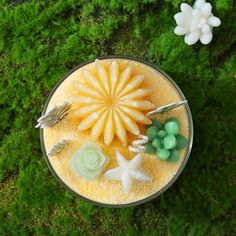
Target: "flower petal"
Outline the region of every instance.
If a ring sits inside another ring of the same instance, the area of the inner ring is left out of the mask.
[[[95,111],[99,110],[100,109],[105,105],[102,104],[93,104],[95,105],[87,106],[80,107],[73,112],[73,116],[75,116],[79,118],[80,117],[84,117],[86,114],[86,116],[90,114]]]
[[[105,123],[104,134],[103,132],[104,138],[104,140],[105,144],[109,145],[112,141],[114,136],[114,126],[113,115],[113,111],[110,109],[107,119]]]
[[[106,69],[100,60],[96,59],[95,61],[95,65],[98,77],[101,83],[107,94],[111,93],[110,92],[109,82],[108,75]]]
[[[117,62],[116,61],[112,61],[111,65],[110,65],[109,69],[111,84],[111,94],[114,95],[114,93],[119,77],[119,66]]]
[[[212,8],[211,4],[209,3],[208,3],[204,4],[205,5],[201,8],[201,12],[203,16],[207,17],[211,14]]]
[[[195,21],[199,21],[201,17],[201,13],[200,10],[196,9],[194,9],[192,13],[193,19],[193,23]]]
[[[96,122],[92,128],[91,131],[91,137],[95,140],[100,136],[104,128],[105,122],[108,112],[109,111],[105,111]]]
[[[119,140],[125,145],[127,144],[127,136],[126,131],[124,127],[123,123],[120,118],[118,114],[116,113],[114,113],[114,117],[115,129],[115,133]]]
[[[104,102],[101,100],[97,99],[87,96],[78,95],[76,96],[72,96],[71,98],[71,102],[76,104],[79,105],[97,104],[101,104]]]
[[[207,2],[204,0],[196,0],[196,2],[194,4],[194,8],[196,8],[200,10],[205,4]]]
[[[191,33],[186,35],[184,39],[186,44],[191,45],[195,44],[197,42],[199,38],[199,32],[191,32]]]
[[[82,120],[78,127],[78,129],[82,131],[87,129],[91,127],[96,122],[94,121],[98,120],[101,114],[104,110],[105,109],[102,109],[96,112],[94,112]]]
[[[124,88],[117,96],[117,98],[121,97],[130,92],[136,90],[140,86],[144,79],[144,76],[142,75],[137,75],[133,77],[132,77],[128,84],[124,87]]]
[[[177,25],[184,25],[185,21],[185,20],[184,16],[182,12],[180,12],[174,15],[175,22],[176,20]]]
[[[129,116],[133,119],[139,122],[140,123],[147,124],[151,124],[151,120],[141,112],[135,109],[134,109],[124,106],[123,107],[121,104],[120,109],[123,111]]]
[[[201,30],[203,34],[209,33],[211,29],[211,27],[207,24],[205,24],[202,28]]]
[[[192,11],[192,7],[188,4],[186,3],[182,3],[180,6],[181,11],[184,13],[191,13]]]
[[[188,29],[184,27],[180,26],[177,26],[174,31],[175,34],[178,35],[183,35],[187,33],[189,33]]]
[[[97,91],[91,88],[86,84],[83,84],[76,81],[73,81],[71,82],[73,86],[77,89],[80,94],[88,95],[92,97],[94,97],[99,99],[103,98],[102,97],[101,93],[100,93]]]
[[[210,32],[206,34],[202,34],[200,37],[200,40],[202,44],[206,44],[210,43],[213,37],[212,32]]]
[[[103,87],[100,83],[100,82],[96,76],[91,72],[88,70],[84,69],[83,71],[82,69],[82,74],[87,82],[95,89],[97,90],[104,96],[106,95],[105,91]]]
[[[212,16],[208,18],[208,22],[211,26],[218,27],[221,23],[221,21],[218,17]]]
[[[125,113],[118,108],[116,110],[118,113],[124,125],[128,131],[136,135],[140,134],[140,131],[138,125]]]
[[[138,99],[142,98],[146,96],[150,93],[150,89],[138,89],[132,92],[127,94],[127,95],[121,97],[117,97],[121,100],[134,99]]]
[[[121,90],[128,82],[128,81],[130,78],[132,70],[131,67],[127,67],[121,74],[116,88],[115,91],[116,96]]]
[[[140,110],[148,110],[153,108],[154,106],[155,105],[150,102],[145,100],[123,100],[125,101],[121,101],[117,103],[128,107],[137,108]]]

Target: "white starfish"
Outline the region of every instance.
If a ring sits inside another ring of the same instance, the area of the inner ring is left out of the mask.
[[[134,179],[138,181],[149,181],[152,179],[148,176],[141,170],[142,156],[143,155],[139,154],[133,157],[130,161],[126,160],[122,154],[118,151],[116,151],[116,158],[118,165],[119,166],[115,168],[107,171],[104,175],[105,175],[105,178],[112,180],[121,180],[122,182],[122,186],[125,193],[128,193],[131,187],[133,180]]]

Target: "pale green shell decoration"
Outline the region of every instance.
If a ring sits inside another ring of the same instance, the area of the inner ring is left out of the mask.
[[[109,160],[103,152],[100,147],[97,146],[94,142],[90,141],[81,146],[79,150],[75,153],[71,161],[71,166],[75,173],[83,177],[88,180],[94,180],[98,178],[100,176],[107,165],[109,161]]]

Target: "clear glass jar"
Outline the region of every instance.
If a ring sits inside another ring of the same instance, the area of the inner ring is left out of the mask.
[[[76,192],[65,183],[58,174],[53,167],[46,153],[44,138],[44,129],[40,129],[40,135],[41,147],[47,164],[49,168],[55,177],[61,184],[63,186],[72,193],[76,196],[86,200],[93,204],[105,207],[117,208],[121,208],[134,206],[142,204],[151,200],[157,197],[168,189],[176,180],[184,169],[187,162],[189,158],[192,147],[193,139],[193,124],[191,112],[188,104],[184,104],[185,108],[188,118],[188,130],[189,134],[187,150],[186,150],[184,158],[177,172],[169,182],[162,188],[158,191],[151,195],[143,199],[133,202],[121,204],[109,204],[96,201],[90,199],[83,196]],[[185,96],[181,90],[171,77],[169,76],[163,71],[157,67],[150,63],[140,59],[128,56],[106,56],[97,58],[100,60],[111,59],[125,59],[138,62],[146,65],[157,71],[165,77],[174,87],[182,100],[186,100]],[[53,95],[63,81],[67,79],[72,73],[86,65],[91,63],[95,60],[90,60],[76,67],[63,77],[56,85],[51,92],[47,100],[42,115],[47,111],[48,105]]]

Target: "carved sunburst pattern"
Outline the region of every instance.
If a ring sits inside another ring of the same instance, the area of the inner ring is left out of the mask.
[[[82,131],[90,129],[91,138],[96,139],[103,134],[105,144],[109,145],[115,136],[125,145],[127,144],[127,131],[137,135],[140,133],[138,123],[149,124],[151,123],[150,119],[142,112],[153,108],[153,104],[146,100],[145,101],[145,96],[150,92],[149,89],[141,87],[144,77],[143,75],[132,75],[132,68],[128,66],[123,70],[121,70],[118,62],[113,60],[107,69],[100,60],[95,60],[95,72],[87,69],[82,70],[83,81],[73,81],[73,86],[77,89],[77,94],[72,98],[72,102],[77,105],[78,105],[73,115],[81,120],[79,124],[78,129]]]

